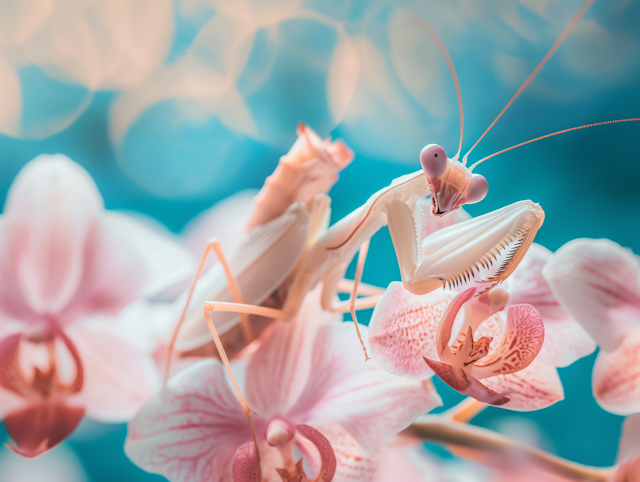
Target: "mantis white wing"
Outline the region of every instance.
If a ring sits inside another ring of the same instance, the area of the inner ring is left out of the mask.
[[[308,236],[310,219],[304,203],[295,203],[282,216],[249,232],[229,258],[229,264],[239,286],[243,302],[252,305],[260,305],[278,288],[294,269],[304,250]],[[187,351],[212,341],[204,316],[202,306],[208,300],[234,302],[223,268],[218,262],[198,281],[190,304],[190,308],[177,340],[175,348],[179,351]],[[237,313],[219,311],[211,314],[218,333],[223,334],[238,323]],[[179,308],[185,305],[187,293],[175,302]]]

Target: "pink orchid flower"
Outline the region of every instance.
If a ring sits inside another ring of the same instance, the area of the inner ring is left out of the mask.
[[[507,306],[518,304],[530,304],[541,314],[545,325],[545,341],[535,363],[542,362],[557,367],[567,367],[577,360],[592,353],[597,348],[593,340],[585,330],[562,306],[551,289],[544,275],[544,268],[554,255],[551,251],[536,243],[532,243],[522,262],[510,277],[502,284],[502,288],[509,293],[510,297]],[[429,234],[444,227],[469,219],[469,215],[461,208],[445,216],[435,217],[430,214],[430,204],[425,200],[421,200],[418,204],[423,213],[423,239]],[[462,290],[475,283],[460,286]]]
[[[328,139],[323,141],[313,130],[301,122],[297,130],[298,138],[288,153],[282,157],[274,173],[266,179],[265,184],[254,200],[254,207],[247,225],[246,230],[250,230],[254,227],[262,225],[282,215],[290,205],[298,201],[310,202],[317,194],[327,193],[338,179],[338,172],[350,164],[354,157],[350,149],[341,141],[332,142]]]
[[[544,325],[539,313],[529,304],[509,306],[506,317],[500,311],[506,307],[508,296],[503,290],[494,290],[474,298],[475,287],[456,296],[452,293],[442,292],[419,296],[414,295],[403,288],[401,283],[392,283],[374,311],[370,325],[370,343],[374,359],[385,369],[400,376],[417,379],[428,379],[435,373],[453,388],[480,401],[516,410],[535,410],[554,403],[563,397],[562,386],[554,366],[533,360],[543,346]],[[462,324],[453,322],[464,304]],[[478,380],[485,379],[484,385]]]
[[[337,423],[327,422],[313,425],[329,440],[336,457],[336,469],[333,481],[386,482],[396,480],[404,482],[422,482],[426,480],[437,482],[444,480],[438,466],[434,460],[428,457],[422,447],[422,440],[412,436],[402,435],[396,436],[379,450],[374,452],[366,450],[344,427]]]
[[[640,267],[638,259],[632,252],[609,240],[597,240],[579,239],[570,242],[560,248],[545,268],[544,274],[561,304],[584,328],[601,347],[593,369],[593,390],[596,400],[605,410],[622,415],[640,412]]]
[[[407,427],[415,417],[439,405],[440,399],[429,381],[409,381],[383,371],[375,363],[362,361],[362,350],[351,324],[340,323],[337,315],[321,311],[320,290],[316,289],[308,295],[297,316],[289,322],[276,321],[270,334],[249,359],[244,374],[239,372],[247,401],[255,412],[254,421],[260,456],[260,466],[245,415],[227,380],[222,365],[216,360],[202,360],[172,378],[165,390],[151,399],[131,422],[125,450],[132,461],[147,471],[160,474],[175,482],[218,481],[250,482],[257,481],[307,480],[338,481],[354,480],[339,474],[366,473],[367,468],[349,467],[347,461],[358,461],[358,451],[374,452],[399,431]],[[302,458],[296,460],[294,448]]]
[[[38,157],[21,170],[11,187],[0,222],[0,414],[18,453],[28,457],[39,455],[64,440],[74,430],[84,414],[101,421],[126,421],[158,387],[158,373],[148,352],[129,338],[135,333],[131,317],[139,318],[145,307],[133,302],[147,298],[188,275],[193,259],[181,248],[124,215],[104,210],[102,198],[88,173],[63,155]],[[117,317],[126,306],[126,317]]]
[[[482,337],[493,338],[490,351],[479,365],[486,363],[489,355],[493,355],[508,331],[508,314],[511,307],[518,305],[531,305],[540,315],[544,324],[544,338],[538,356],[529,364],[517,372],[498,375],[485,379],[485,386],[496,393],[509,394],[510,401],[503,407],[515,410],[538,410],[563,399],[563,389],[556,368],[567,366],[596,349],[594,342],[582,327],[562,308],[543,276],[543,269],[553,255],[548,249],[533,243],[519,266],[505,282],[501,291],[508,299],[505,305],[507,316],[497,308],[478,305],[476,301],[464,311],[473,312],[474,319],[469,320],[476,339]],[[423,356],[437,362],[439,358],[436,341],[439,324],[457,292],[441,290],[422,296],[415,296],[403,288],[401,283],[392,283],[374,311],[370,326],[370,343],[374,357],[381,367],[395,374],[415,379],[427,379],[435,373],[424,361]],[[423,238],[436,230],[469,217],[462,209],[438,219],[429,215],[429,206],[426,202],[417,204],[423,213]],[[453,327],[464,337],[460,319]]]
[[[514,305],[509,308],[505,326],[496,318],[488,320],[495,314],[504,309],[509,295],[503,290],[495,289],[488,293],[483,293],[474,297],[478,288],[471,288],[453,297],[438,325],[435,343],[436,353],[439,361],[433,357],[423,355],[424,360],[430,369],[455,390],[488,404],[503,405],[511,400],[507,397],[481,383],[479,380],[490,377],[503,376],[521,371],[530,365],[540,350],[544,337],[544,325],[538,312],[530,305]],[[384,304],[379,311],[377,306],[371,325],[380,327],[380,318],[388,322],[394,316],[388,312],[388,305]],[[456,334],[453,329],[456,317],[463,305],[465,309],[463,323]],[[376,345],[372,344],[374,358],[380,355]],[[494,338],[501,340],[497,347],[491,345]],[[401,366],[394,367],[395,371],[403,370]],[[382,356],[387,355],[382,349]],[[374,335],[373,340],[380,339]],[[393,286],[388,290],[394,290]]]

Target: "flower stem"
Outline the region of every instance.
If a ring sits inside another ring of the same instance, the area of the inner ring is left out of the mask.
[[[408,429],[423,440],[449,445],[463,450],[456,452],[478,461],[479,455],[488,462],[494,462],[503,466],[507,464],[516,464],[519,470],[537,469],[571,480],[583,482],[606,482],[613,473],[614,468],[601,468],[583,465],[566,460],[520,442],[512,440],[504,436],[483,428],[445,419],[441,416],[428,416],[419,417]]]
[[[484,403],[480,402],[471,397],[467,397],[466,399],[450,409],[440,414],[440,416],[443,416],[455,422],[468,422],[488,406]]]

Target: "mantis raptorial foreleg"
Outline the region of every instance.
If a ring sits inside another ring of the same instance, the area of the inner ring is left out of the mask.
[[[407,203],[394,199],[385,204],[387,215],[388,228],[394,247],[400,269],[403,283],[406,283],[414,277],[418,264],[419,257],[416,224],[414,213]]]
[[[177,325],[174,330],[168,349],[167,359],[165,367],[164,380],[164,386],[167,383],[170,370],[172,355],[179,331],[185,318],[193,292],[202,270],[211,251],[215,252],[225,272],[233,298],[236,303],[242,303],[242,296],[237,281],[232,272],[219,241],[214,238],[209,240],[206,246],[193,281],[190,287],[186,302]],[[250,343],[253,339],[253,334],[249,319],[246,313],[241,313],[240,318],[241,324],[246,343]]]

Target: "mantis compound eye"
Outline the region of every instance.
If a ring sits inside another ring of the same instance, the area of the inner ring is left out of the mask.
[[[466,203],[471,204],[476,203],[484,199],[488,192],[488,182],[484,176],[477,174],[473,174],[471,178],[470,184],[467,196]]]
[[[429,144],[423,148],[420,154],[420,161],[423,169],[428,178],[432,179],[440,177],[445,171],[447,167],[447,156],[443,148],[435,144]]]

